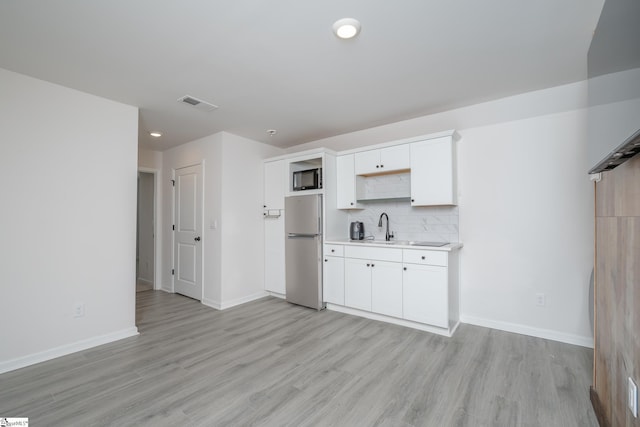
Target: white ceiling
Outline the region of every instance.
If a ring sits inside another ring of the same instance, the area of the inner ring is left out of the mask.
[[[401,1],[361,0],[4,0],[0,1],[0,67],[140,107],[140,146],[163,150],[222,130],[277,146],[284,147],[484,101],[585,79],[587,51],[605,0],[405,0]],[[331,33],[334,20],[352,16],[363,24],[358,38],[343,42]],[[201,112],[175,101],[187,94],[220,106],[213,112]],[[153,129],[164,133],[158,141],[147,135]],[[266,133],[268,129],[279,130],[273,138]]]

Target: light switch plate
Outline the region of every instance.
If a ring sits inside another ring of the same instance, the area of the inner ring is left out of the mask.
[[[633,416],[637,418],[638,410],[638,399],[637,386],[630,376],[628,379],[628,406],[631,411]]]

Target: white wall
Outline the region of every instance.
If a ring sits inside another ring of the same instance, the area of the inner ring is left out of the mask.
[[[588,281],[593,261],[593,188],[587,176],[586,143],[586,81],[538,91],[312,142],[291,148],[290,152],[324,146],[338,151],[456,128],[461,137],[458,147],[460,241],[464,244],[461,254],[461,318],[466,322],[588,346],[592,345],[588,313]],[[546,294],[546,307],[539,307],[534,304],[537,292]]]
[[[263,159],[282,154],[281,150],[258,142],[227,133],[223,133],[222,190],[222,240],[224,249],[222,253],[223,281],[221,305],[223,309],[264,295],[264,225],[263,208],[264,186]]]
[[[137,279],[152,283],[154,280],[154,190],[155,178],[153,173],[143,172],[138,172],[138,192],[137,215]]]
[[[338,151],[397,140],[451,129],[462,130],[475,127],[484,126],[585,108],[587,104],[587,83],[583,81],[553,88],[526,93],[489,102],[478,104],[381,126],[310,142],[289,148],[286,152],[294,152],[321,147],[325,147]]]
[[[138,109],[0,69],[0,178],[4,184],[1,191],[0,234],[2,241],[0,256],[0,297],[3,319],[0,325],[0,372],[9,370],[135,334],[135,266],[137,143]],[[74,304],[84,302],[85,317],[73,318]]]
[[[163,193],[161,189],[161,183],[165,183],[167,179],[163,173],[163,152],[141,148],[139,146],[138,151],[138,170],[155,174],[155,185],[154,189],[155,203],[155,221],[154,258],[153,262],[155,271],[153,276],[154,288],[159,290],[164,267],[162,255],[163,241],[163,233],[161,233],[160,225],[163,224],[163,212],[162,208],[163,204]]]
[[[138,165],[140,168],[147,169],[161,170],[163,165],[163,153],[159,151],[145,149],[143,148],[138,148]]]
[[[173,169],[200,163],[204,163],[203,244],[204,267],[203,276],[203,303],[217,308],[226,308],[264,295],[264,269],[262,201],[263,193],[263,172],[262,159],[280,154],[281,150],[264,144],[223,132],[188,143],[163,152],[163,175],[170,177]],[[163,272],[162,288],[168,291],[172,290],[171,233],[167,232],[163,249]],[[163,213],[165,220],[162,230],[170,230],[173,216],[173,190],[168,178],[163,185]],[[213,228],[214,222],[218,228]]]
[[[462,321],[471,323],[588,346],[592,344],[589,317],[588,283],[593,261],[593,187],[587,176],[586,145],[586,109],[464,130],[459,147],[460,211],[460,237],[465,246],[462,253]],[[546,295],[546,307],[535,306],[538,292]]]

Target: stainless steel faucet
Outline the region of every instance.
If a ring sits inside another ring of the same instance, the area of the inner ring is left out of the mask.
[[[383,216],[386,217],[386,228],[385,241],[389,241],[394,237],[393,234],[390,234],[389,229],[389,218],[388,216],[384,211],[380,216],[378,224],[378,227],[382,227],[382,220]]]

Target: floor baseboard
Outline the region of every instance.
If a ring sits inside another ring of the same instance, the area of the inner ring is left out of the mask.
[[[533,327],[524,325],[481,318],[472,316],[462,315],[460,321],[464,323],[510,332],[546,339],[589,348],[593,348],[593,338],[565,333],[557,331]]]
[[[6,361],[0,363],[0,374],[18,369],[63,356],[112,342],[138,335],[138,330],[135,326],[123,330],[79,341],[21,357]]]

